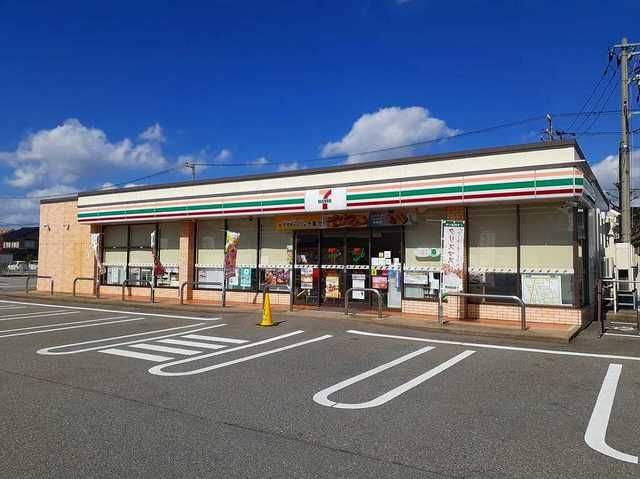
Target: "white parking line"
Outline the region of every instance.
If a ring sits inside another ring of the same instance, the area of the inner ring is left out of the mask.
[[[475,351],[468,350],[459,354],[445,362],[373,399],[369,401],[358,403],[341,403],[332,401],[328,399],[329,396],[352,385],[420,355],[434,349],[434,347],[428,346],[403,356],[365,372],[340,382],[317,393],[313,396],[313,400],[317,403],[324,406],[342,409],[364,409],[379,406],[384,404],[437,375],[473,354]]]
[[[135,343],[151,341],[181,335],[185,332],[178,332],[153,338],[146,338],[123,342],[115,344],[97,346],[66,352],[59,352],[53,351],[59,349],[85,345],[132,337],[146,336],[162,332],[180,330],[202,326],[202,324],[195,324],[191,325],[170,328],[126,335],[119,336],[100,339],[44,348],[37,351],[38,354],[47,355],[61,355],[76,354],[84,352],[97,350],[112,347],[122,346]],[[188,332],[196,332],[213,328],[221,327],[227,325],[223,323],[212,326],[206,326]]]
[[[605,333],[605,335],[610,336],[614,336],[627,338],[636,339],[640,339],[640,336],[636,335],[627,334],[609,333]]]
[[[27,309],[26,306],[0,306],[0,310],[17,309]]]
[[[215,344],[206,343],[190,341],[183,340],[177,339],[163,339],[158,341],[158,342],[183,346],[195,347],[198,348],[211,349],[215,350],[225,348],[226,346]]]
[[[217,354],[225,353],[242,348],[250,346],[254,346],[261,342],[263,344],[269,340],[248,344],[237,348],[233,348],[205,355],[155,366],[149,369],[149,373],[162,376],[180,376],[193,375],[256,359],[257,358],[277,353],[327,339],[332,337],[332,335],[325,335],[318,337],[270,350],[233,360],[185,372],[172,373],[164,372],[163,369],[170,366],[187,362],[197,360]],[[270,338],[271,340],[280,339],[281,337]],[[284,336],[290,336],[290,334]]]
[[[130,319],[124,319],[116,321],[112,321],[100,320],[100,322],[96,322],[96,320],[89,320],[93,324],[85,324],[73,326],[53,328],[54,329],[39,329],[36,331],[23,332],[3,335],[0,338],[4,338],[11,337],[29,335],[73,329],[107,325],[112,324],[129,322],[142,320],[147,318],[134,318]],[[61,323],[57,325],[45,325],[49,328],[52,326],[59,326],[62,324],[68,324],[72,325],[89,321],[78,321],[80,322],[65,323]],[[11,331],[10,329],[5,331],[0,331],[0,333]],[[42,328],[46,326],[34,327],[37,328]],[[21,328],[24,329],[34,329],[32,328]]]
[[[159,317],[181,319],[185,319],[201,321],[216,321],[221,319],[219,318],[214,318],[196,317],[177,315],[150,313],[145,313],[133,311],[114,310],[108,309],[84,307],[69,306],[57,305],[42,303],[21,302],[4,300],[0,300],[1,303],[36,306],[40,306],[52,308],[67,309],[86,311],[93,311],[113,313],[128,314],[139,316]]]
[[[248,342],[247,340],[243,340],[221,337],[210,336],[206,335],[190,334],[183,337],[190,339],[203,340],[217,342],[237,344],[243,344]]]
[[[139,343],[130,345],[130,347],[165,353],[182,355],[186,356],[190,356],[203,353],[201,352],[203,351],[171,347],[157,345],[153,344]]]
[[[63,315],[78,314],[81,312],[75,311],[70,311],[68,312],[58,312],[50,313],[46,312],[42,313],[43,312],[33,313],[26,313],[17,315],[13,315],[5,316],[0,317],[0,321],[6,321],[24,319],[29,319],[44,318]]]
[[[366,336],[398,339],[439,344],[445,344],[459,346],[490,349],[516,351],[524,352],[581,357],[587,357],[618,360],[623,360],[640,361],[640,357],[630,356],[623,356],[593,353],[585,353],[569,351],[530,348],[507,346],[488,344],[463,342],[455,341],[430,339],[424,338],[407,336],[391,335],[367,332],[355,330],[347,330],[348,333]]]
[[[597,399],[594,409],[585,433],[584,439],[587,445],[598,452],[622,461],[631,463],[638,464],[638,457],[621,452],[607,445],[606,440],[606,434],[613,405],[618,383],[622,369],[622,365],[618,364],[610,364]]]
[[[144,360],[156,362],[163,362],[168,361],[174,359],[171,357],[163,356],[144,353],[133,351],[124,350],[124,349],[111,348],[111,349],[100,350],[99,352],[102,353],[115,355]]]

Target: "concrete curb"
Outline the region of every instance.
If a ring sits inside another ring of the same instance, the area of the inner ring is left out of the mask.
[[[579,325],[563,331],[541,329],[524,331],[514,328],[496,327],[474,324],[470,322],[461,323],[457,322],[440,325],[434,321],[395,318],[391,316],[382,319],[361,317],[354,315],[347,317],[342,312],[328,311],[298,310],[293,312],[285,311],[280,311],[276,309],[273,313],[274,317],[286,318],[295,315],[312,318],[329,319],[372,325],[398,328],[419,331],[471,336],[501,338],[554,343],[567,344],[584,329]],[[116,299],[97,299],[92,297],[64,295],[59,293],[54,296],[37,292],[27,294],[22,292],[16,293],[0,292],[0,298],[30,302],[45,301],[55,304],[86,304],[116,307],[125,307],[131,310],[140,310],[159,309],[180,312],[185,312],[207,314],[223,314],[229,316],[234,316],[248,314],[256,314],[257,318],[262,312],[257,308],[243,308],[238,306],[226,307],[207,305],[186,305],[158,303],[143,303],[136,301],[123,301]]]

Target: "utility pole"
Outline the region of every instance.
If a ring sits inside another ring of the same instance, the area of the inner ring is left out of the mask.
[[[187,168],[191,168],[192,172],[192,183],[194,183],[195,185],[196,177],[196,166],[195,164],[188,161],[186,161],[184,165]]]
[[[636,72],[632,72],[632,78],[629,77],[629,61],[636,55],[640,55],[640,43],[629,43],[625,36],[620,44],[614,45],[613,49],[621,51],[619,56],[621,79],[621,138],[619,148],[619,201],[621,213],[621,241],[628,243],[631,241],[631,223],[632,219],[631,208],[631,168],[630,145],[631,114],[629,104],[629,86],[631,82],[638,82],[640,79],[640,75],[636,75]]]

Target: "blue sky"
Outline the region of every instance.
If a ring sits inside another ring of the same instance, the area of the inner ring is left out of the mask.
[[[0,36],[3,71],[0,88],[0,175],[3,197],[30,197],[95,188],[128,181],[193,160],[225,164],[198,171],[200,178],[373,159],[380,155],[308,162],[314,158],[350,153],[445,136],[555,112],[578,112],[607,65],[607,49],[624,35],[640,42],[640,1],[621,1],[613,6],[604,2],[485,1],[453,2],[418,0],[233,2],[37,2],[0,0]],[[537,141],[545,122],[537,121],[494,132],[451,139],[421,148],[395,151],[395,156]],[[0,224],[37,221],[35,200],[10,199],[0,205]],[[585,136],[578,139],[593,165],[617,152],[617,135]],[[601,115],[590,131],[619,131],[617,115]],[[182,169],[142,183],[188,179],[189,170]],[[614,162],[610,159],[598,169],[605,183],[612,179]],[[619,92],[616,88],[606,108],[618,108]],[[569,128],[572,118],[556,118],[557,128]],[[256,163],[251,166],[228,166],[238,163]]]

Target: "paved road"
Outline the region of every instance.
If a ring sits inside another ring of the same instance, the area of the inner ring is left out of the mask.
[[[484,478],[639,477],[640,431],[640,339],[608,337],[601,341],[590,330],[569,347],[432,334],[359,322],[289,317],[275,328],[257,328],[257,317],[215,317],[158,310],[110,310],[100,307],[65,307],[0,301],[0,424],[0,477],[44,477],[263,478],[267,477],[424,478],[470,477]]]
[[[25,287],[25,283],[26,279],[25,276],[8,276],[0,276],[0,292],[24,291]],[[35,285],[35,281],[32,280],[30,284]]]

